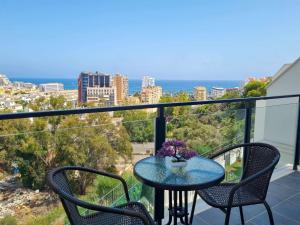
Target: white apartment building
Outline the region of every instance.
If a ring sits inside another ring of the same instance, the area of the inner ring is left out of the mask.
[[[18,89],[24,89],[22,88],[27,89],[35,89],[36,87],[36,85],[32,83],[26,82],[21,82],[17,81],[13,83],[13,86],[17,88]]]
[[[45,92],[55,92],[64,90],[64,85],[61,83],[46,83],[44,84],[40,84],[39,87],[40,91]]]
[[[212,87],[211,92],[211,97],[214,99],[222,97],[225,93],[225,89],[220,87]]]
[[[117,105],[117,102],[116,87],[114,86],[110,87],[87,87],[87,101],[90,102],[98,102],[103,100],[106,104],[111,105]]]
[[[298,98],[283,98],[285,99],[263,100],[256,102],[254,132],[254,141],[266,142],[278,147],[281,153],[281,158],[280,162],[285,165],[293,163],[295,143],[296,143],[296,136],[298,112],[299,105]],[[300,57],[292,63],[283,65],[273,77],[272,81],[267,88],[267,96],[287,95],[296,94],[300,94]]]
[[[148,87],[152,87],[155,86],[155,78],[148,76],[144,76],[142,82],[142,88]]]

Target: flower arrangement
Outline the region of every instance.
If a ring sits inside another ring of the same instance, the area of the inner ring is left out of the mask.
[[[173,157],[172,163],[173,162],[184,162],[189,159],[193,157],[198,155],[197,152],[196,152],[192,150],[188,150],[186,145],[185,142],[178,140],[171,140],[163,143],[162,148],[158,151],[157,156],[160,157],[168,157],[166,156]]]

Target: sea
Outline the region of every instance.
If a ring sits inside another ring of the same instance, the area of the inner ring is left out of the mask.
[[[161,86],[164,94],[173,94],[182,91],[192,93],[195,86],[202,86],[206,87],[208,92],[210,92],[213,86],[214,87],[230,88],[237,87],[242,87],[242,80],[156,80],[155,83],[157,86]],[[68,90],[77,89],[77,79],[72,79],[46,78],[10,78],[11,81],[15,81],[28,82],[35,84],[50,83],[60,83],[64,84],[64,89]],[[136,92],[140,92],[141,90],[142,80],[129,79],[128,83],[129,87],[129,95],[133,95]]]

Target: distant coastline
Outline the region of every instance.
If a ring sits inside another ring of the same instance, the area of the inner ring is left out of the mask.
[[[156,80],[156,85],[161,86],[164,93],[176,93],[182,91],[186,92],[191,93],[193,92],[193,88],[197,86],[203,86],[207,88],[207,91],[211,92],[210,91],[212,87],[218,87],[229,88],[238,87],[242,86],[242,80]],[[77,89],[77,79],[70,79],[48,78],[20,78],[16,77],[16,78],[13,77],[8,79],[14,82],[17,81],[34,83],[35,84],[50,83],[54,82],[59,83],[63,83],[66,90]],[[129,79],[129,94],[131,95],[137,92],[141,92],[141,85],[142,81],[135,79]]]

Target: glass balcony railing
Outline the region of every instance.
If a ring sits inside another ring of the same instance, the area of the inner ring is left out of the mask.
[[[4,219],[9,221],[13,224],[33,225],[38,224],[68,224],[64,211],[57,198],[48,188],[45,177],[49,170],[58,166],[71,165],[84,166],[103,170],[121,175],[127,182],[131,199],[142,202],[154,216],[156,207],[155,190],[142,184],[134,177],[132,169],[136,162],[155,153],[166,139],[179,139],[185,141],[189,147],[205,157],[209,157],[218,151],[229,146],[246,142],[267,142],[279,148],[281,155],[281,159],[278,168],[282,168],[287,166],[295,168],[299,163],[299,121],[298,117],[299,109],[298,96],[284,96],[286,97],[212,101],[202,102],[185,102],[150,105],[142,105],[87,109],[83,109],[12,114],[0,114],[0,221]],[[118,182],[104,177],[92,177],[79,173],[69,174],[71,181],[75,188],[74,193],[84,200],[107,206],[115,206],[124,202],[125,198],[122,185]],[[243,168],[243,149],[238,149],[215,159],[225,167],[226,174],[225,179],[232,181],[240,179]]]
[[[296,147],[298,115],[299,104],[297,99],[293,98],[288,99],[266,100],[258,101],[255,110],[255,122],[253,127],[254,133],[252,141],[256,141],[268,143],[273,145],[277,147],[281,154],[281,158],[279,163],[277,167],[279,168],[284,167],[288,165],[292,167],[294,163],[295,159],[295,151]]]

